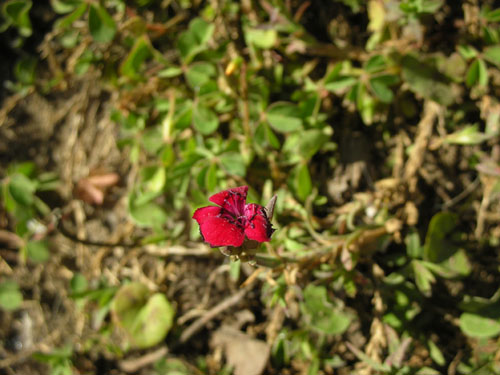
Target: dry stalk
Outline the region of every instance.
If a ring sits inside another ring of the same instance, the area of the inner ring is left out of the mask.
[[[414,147],[406,164],[405,169],[404,178],[407,182],[411,193],[416,192],[417,176],[422,166],[432,133],[435,120],[440,116],[442,116],[442,108],[436,103],[432,101],[425,101],[423,116],[418,125],[416,138]]]
[[[240,302],[249,290],[249,288],[243,288],[233,295],[225,299],[221,302],[208,311],[201,317],[195,321],[187,328],[184,331],[181,335],[179,341],[182,344],[186,343],[190,338],[200,330],[209,322],[215,318],[224,311],[230,308]]]

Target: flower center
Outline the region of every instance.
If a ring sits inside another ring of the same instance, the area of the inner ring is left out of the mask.
[[[245,205],[245,198],[240,194],[236,192],[230,191],[230,196],[226,197],[219,216],[240,227],[245,228],[247,224],[248,219],[245,215],[244,209]]]

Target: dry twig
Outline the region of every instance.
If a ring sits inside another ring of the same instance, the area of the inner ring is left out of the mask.
[[[217,305],[210,310],[206,312],[206,314],[195,321],[187,328],[184,331],[180,337],[180,343],[185,343],[195,334],[204,327],[207,323],[226,310],[240,302],[249,290],[249,288],[244,288],[239,291],[233,295],[227,298]]]

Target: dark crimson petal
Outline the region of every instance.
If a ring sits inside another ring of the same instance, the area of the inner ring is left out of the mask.
[[[219,215],[221,211],[221,207],[210,206],[206,206],[208,207],[203,207],[196,210],[193,215],[193,219],[195,219],[200,225],[210,218]]]
[[[271,224],[266,215],[263,207],[257,204],[249,204],[245,206],[245,215],[247,219],[247,225],[245,229],[245,234],[248,239],[253,240],[260,242],[266,242],[270,241],[271,236],[274,231]]]
[[[210,217],[206,217],[200,225],[200,231],[205,242],[209,243],[212,247],[225,246],[231,246],[238,247],[242,245],[245,237],[243,230],[234,224],[221,217],[212,216]]]
[[[248,190],[248,186],[242,186],[223,191],[211,196],[208,200],[214,203],[225,208],[223,203],[227,202],[228,198],[236,197],[239,204],[240,200],[244,204],[246,200]]]

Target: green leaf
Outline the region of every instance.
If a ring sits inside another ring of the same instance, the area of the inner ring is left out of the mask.
[[[496,46],[489,47],[485,49],[484,48],[483,55],[486,60],[500,68],[500,45],[496,45]]]
[[[310,326],[315,330],[322,333],[333,335],[341,334],[345,332],[349,326],[351,321],[350,316],[338,309],[328,300],[326,288],[323,286],[317,286],[310,284],[305,289],[303,293],[304,297],[304,301],[301,305],[301,309],[306,316]]]
[[[8,184],[8,188],[10,195],[14,200],[18,204],[25,206],[30,206],[33,204],[35,189],[36,191],[36,184],[26,176],[22,174],[15,174],[11,176]]]
[[[373,121],[375,113],[375,109],[376,103],[375,99],[367,92],[365,85],[358,81],[358,84],[353,87],[353,92],[355,88],[356,94],[356,106],[365,124],[370,125]]]
[[[276,149],[278,149],[280,148],[280,144],[279,140],[271,128],[267,123],[265,123],[261,126],[264,126],[265,135],[266,139],[270,146]]]
[[[189,29],[194,35],[196,40],[199,45],[203,45],[207,43],[212,37],[216,26],[212,23],[207,22],[201,18],[195,18],[190,22]]]
[[[496,28],[493,24],[492,26],[483,25],[482,29],[483,35],[483,40],[486,45],[491,45],[498,44],[500,41],[500,31],[497,26]]]
[[[298,197],[303,201],[305,201],[312,191],[312,183],[308,167],[306,163],[302,163],[297,166],[296,170],[295,187]]]
[[[262,49],[269,49],[275,46],[278,39],[278,32],[274,29],[259,29],[249,28],[245,30],[245,38],[247,43],[255,46]]]
[[[68,13],[72,11],[76,8],[86,3],[82,0],[50,0],[51,5],[55,12],[59,14],[63,14]]]
[[[205,177],[205,185],[207,190],[213,192],[215,189],[217,185],[217,165],[213,162],[208,168]]]
[[[428,344],[430,357],[432,358],[434,362],[440,366],[444,366],[446,363],[446,361],[442,352],[439,348],[433,341],[429,339],[427,342]]]
[[[468,275],[471,271],[471,266],[467,257],[465,250],[460,248],[452,241],[450,237],[455,227],[457,218],[454,214],[443,212],[434,215],[430,222],[424,246],[424,260],[429,261],[424,265],[429,269],[443,277],[450,278],[464,276]]]
[[[486,65],[483,60],[478,58],[471,64],[467,73],[465,83],[466,81],[467,86],[471,87],[477,84],[481,86],[486,86],[488,81],[488,75]]]
[[[157,155],[160,150],[164,144],[162,130],[159,125],[148,129],[142,133],[142,138],[141,142],[145,150],[152,155]]]
[[[29,12],[32,6],[31,0],[12,0],[5,2],[2,8],[2,13],[7,21],[7,25],[13,25],[17,27],[19,32],[23,37],[27,37],[31,36],[32,32],[32,27],[31,22],[29,16]]]
[[[423,249],[420,243],[420,237],[418,233],[419,232],[413,232],[411,233],[410,233],[405,237],[406,251],[409,257],[416,259],[422,258],[423,254]]]
[[[332,92],[337,92],[350,87],[354,85],[358,80],[358,78],[357,77],[347,76],[340,76],[324,84],[325,89]]]
[[[143,227],[150,227],[159,228],[166,222],[168,218],[167,214],[164,209],[157,204],[153,202],[148,202],[139,204],[138,205],[136,201],[140,198],[136,193],[132,193],[129,197],[128,207],[129,213],[137,225]]]
[[[421,11],[425,13],[434,13],[438,11],[442,6],[444,4],[444,0],[422,0],[421,3]]]
[[[168,67],[162,70],[158,73],[158,77],[163,78],[170,78],[178,76],[182,74],[182,68],[177,66],[170,66],[172,67]]]
[[[417,260],[412,260],[412,264],[415,277],[415,282],[417,287],[424,296],[430,297],[432,290],[432,284],[436,281],[434,276],[425,266],[425,264]]]
[[[223,166],[227,171],[230,174],[242,177],[245,177],[246,173],[246,167],[245,162],[243,157],[240,153],[232,152],[227,152],[220,156],[220,161]]]
[[[229,274],[231,278],[234,282],[237,282],[239,280],[241,268],[241,260],[238,259],[238,260],[230,262],[230,265]]]
[[[478,54],[477,50],[473,47],[469,45],[461,45],[457,47],[458,51],[462,56],[464,58],[467,60],[474,58],[475,58]]]
[[[478,59],[478,82],[480,86],[487,86],[488,82],[488,74],[487,67],[483,59]]]
[[[267,119],[270,125],[276,130],[282,132],[289,132],[297,130],[302,127],[302,120],[300,116],[300,110],[295,104],[286,102],[277,102],[269,106],[266,112]]]
[[[416,1],[408,0],[400,3],[400,9],[409,14],[413,14],[417,15],[423,13],[435,13],[443,4],[444,0],[420,0]]]
[[[148,166],[141,169],[140,174],[141,189],[144,191],[160,194],[164,188],[166,180],[166,172],[164,167],[160,166]]]
[[[161,342],[166,336],[173,324],[173,320],[175,313],[174,309],[163,293],[156,293],[151,296],[144,307],[139,312],[133,325],[130,330],[135,346],[139,348],[146,348],[151,347]]]
[[[488,12],[485,16],[485,19],[490,22],[500,22],[500,8],[498,8]]]
[[[322,130],[316,129],[312,129],[301,132],[297,149],[301,156],[306,160],[308,160],[314,156],[329,139],[329,136],[325,134]]]
[[[140,70],[141,66],[152,54],[151,47],[149,43],[145,37],[140,37],[142,38],[137,39],[133,47],[123,62],[120,66],[120,73],[132,79],[140,77]]]
[[[179,35],[177,43],[177,48],[183,60],[188,61],[199,51],[199,46],[195,37],[194,34],[188,31],[185,31]]]
[[[36,263],[40,263],[44,262],[48,260],[50,255],[48,247],[48,242],[45,240],[40,240],[38,241],[29,241],[26,246],[26,253],[29,259]]]
[[[393,102],[394,95],[392,91],[388,86],[392,81],[392,77],[395,77],[390,75],[382,76],[372,77],[370,80],[370,86],[373,92],[382,102],[387,103]]]
[[[88,288],[88,283],[84,275],[80,273],[75,273],[70,282],[70,289],[72,294],[85,292]]]
[[[328,70],[324,78],[324,84],[331,82],[333,80],[339,76],[341,72],[344,67],[345,63],[341,62],[337,62],[332,68]]]
[[[350,7],[352,12],[354,13],[358,13],[361,9],[362,6],[365,2],[365,0],[340,0],[341,2]]]
[[[366,72],[371,73],[375,73],[384,69],[386,65],[385,59],[384,56],[380,55],[375,55],[370,58],[363,66],[363,68]]]
[[[434,215],[429,224],[424,247],[424,259],[434,263],[438,263],[446,259],[449,255],[446,249],[449,248],[447,241],[447,236],[452,232],[455,227],[457,219],[457,215],[446,212],[442,212]]]
[[[89,10],[88,23],[90,32],[95,41],[103,43],[107,43],[111,41],[114,37],[116,32],[116,25],[113,19],[106,10],[105,8],[98,4],[91,4]]]
[[[33,85],[35,80],[35,76],[37,63],[36,59],[32,57],[24,57],[17,62],[15,66],[14,73],[17,80],[24,85]]]
[[[177,47],[183,60],[188,62],[198,53],[205,49],[205,46],[212,37],[215,27],[212,23],[208,23],[200,18],[196,18],[190,22],[188,30],[180,34],[179,38],[177,42]]]
[[[446,136],[445,142],[450,144],[469,145],[476,145],[481,143],[496,136],[496,134],[487,134],[479,132],[477,124],[473,125],[470,125],[460,130]]]
[[[117,322],[129,335],[133,346],[139,348],[146,348],[154,346],[163,340],[172,326],[175,312],[171,304],[163,294],[159,293],[149,296],[149,291],[146,286],[140,283],[131,283],[121,287],[113,300],[112,309]]]
[[[0,308],[8,311],[12,311],[17,309],[21,306],[23,299],[22,293],[20,292],[18,284],[15,281],[8,280],[0,283]]]
[[[491,317],[485,316],[478,313],[474,313],[464,312],[460,317],[460,322],[459,322],[461,330],[467,335],[471,337],[482,338],[487,338],[494,337],[500,334],[500,323],[499,316]],[[497,310],[500,310],[498,307],[497,305]]]
[[[435,67],[408,54],[404,56],[401,62],[402,64],[402,74],[403,78],[408,84],[411,90],[425,98],[433,100],[441,104],[446,106],[454,103],[455,99],[450,83],[450,80],[438,71]]]
[[[189,367],[180,360],[175,358],[165,359],[167,358],[162,358],[155,363],[154,367],[155,371],[154,374],[161,375],[189,375],[193,372]]]
[[[82,17],[86,10],[88,5],[86,3],[82,3],[68,15],[64,17],[57,20],[54,25],[54,29],[64,29],[70,27],[73,23],[74,22]]]
[[[194,107],[193,114],[193,125],[198,131],[204,135],[208,135],[216,131],[219,125],[219,120],[217,115],[209,108],[199,103]]]
[[[189,85],[194,89],[198,89],[205,84],[211,80],[217,74],[216,69],[212,63],[206,62],[200,62],[194,64],[190,66],[186,72],[186,79]]]

